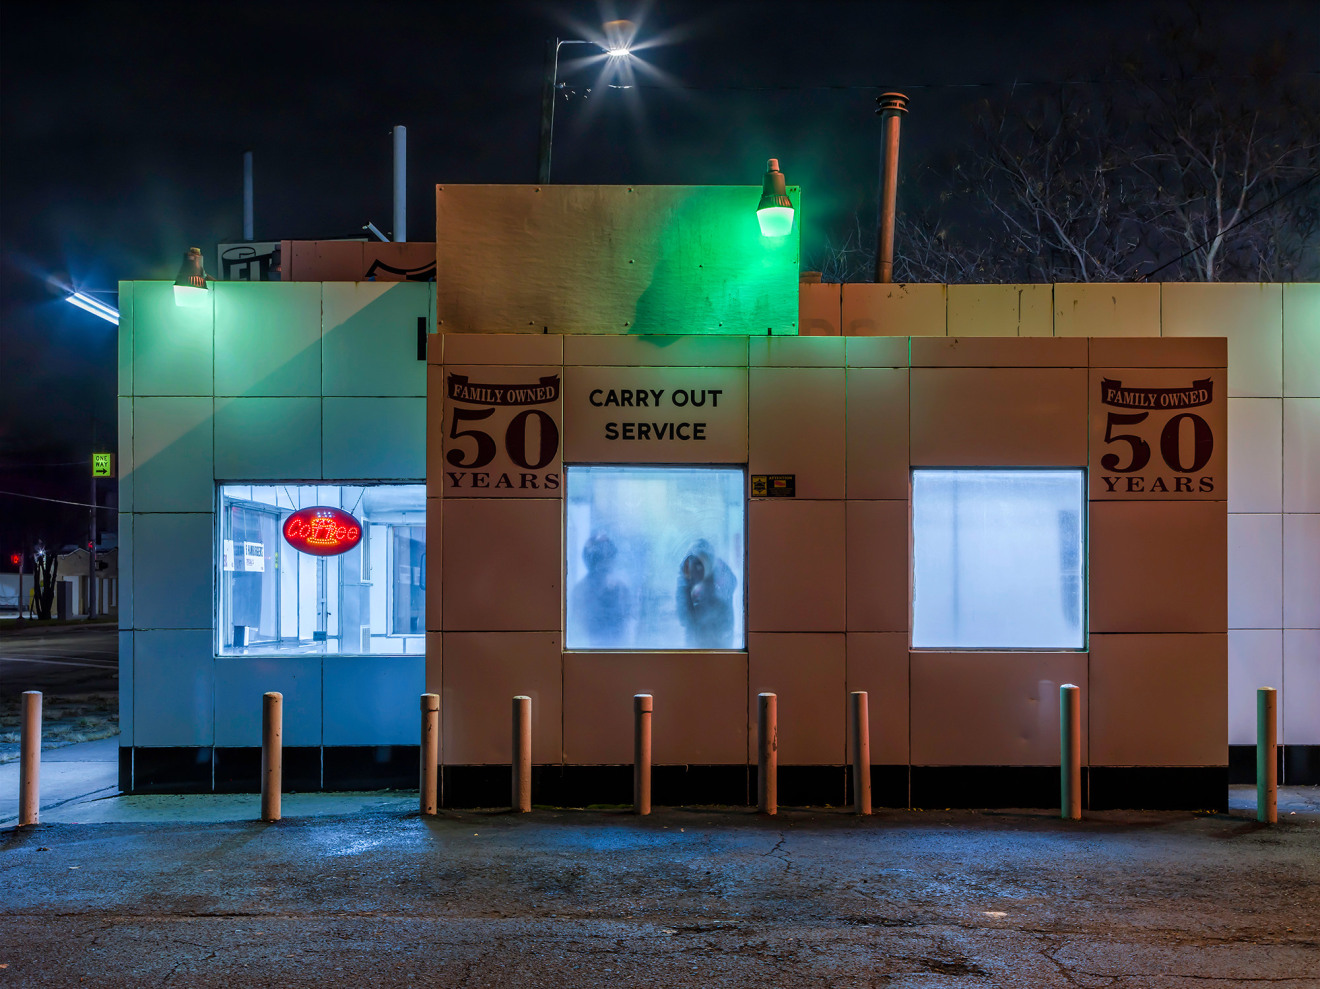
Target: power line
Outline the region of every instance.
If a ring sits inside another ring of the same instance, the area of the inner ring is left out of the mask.
[[[1315,172],[1298,184],[1264,205],[1176,257],[1140,277],[1140,281],[1149,281],[1152,276],[1165,268],[1177,263],[1205,247],[1213,241],[1224,236],[1238,226],[1254,218],[1303,188],[1320,177],[1320,172]]]
[[[44,498],[40,495],[32,495],[18,494],[17,491],[0,491],[0,494],[6,494],[14,498],[29,498],[37,502],[53,502],[56,504],[77,504],[77,506],[84,508],[104,508],[103,504],[93,504],[90,502],[72,502],[64,498]]]

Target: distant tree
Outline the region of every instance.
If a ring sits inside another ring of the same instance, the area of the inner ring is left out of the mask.
[[[1038,86],[975,106],[974,139],[945,163],[904,175],[896,235],[895,279],[918,281],[1017,282],[1155,280],[1296,280],[1320,277],[1320,75],[1289,75],[1289,60],[1277,44],[1247,60],[1233,60],[1214,45],[1194,15],[1158,27],[1142,49],[1118,60],[1106,79],[1084,85]],[[856,225],[839,246],[827,248],[821,271],[870,280],[875,240]]]
[[[55,553],[46,553],[35,558],[33,600],[36,616],[40,620],[49,620],[52,616],[56,580],[58,575],[58,559]]]

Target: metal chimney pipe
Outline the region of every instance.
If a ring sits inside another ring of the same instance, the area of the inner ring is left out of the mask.
[[[251,151],[246,151],[243,156],[243,241],[251,242],[254,238],[253,229],[253,155]]]
[[[406,126],[398,125],[393,128],[394,148],[394,198],[393,241],[398,242],[407,241],[406,218]]]
[[[877,243],[875,266],[875,282],[890,283],[893,279],[894,234],[900,127],[902,115],[906,114],[908,98],[904,94],[891,92],[883,94],[875,100],[881,108],[874,112],[882,117],[883,149],[880,179],[880,200],[878,206]]]

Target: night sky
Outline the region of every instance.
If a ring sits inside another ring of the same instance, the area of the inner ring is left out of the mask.
[[[584,59],[588,46],[564,46],[559,79],[568,86],[557,105],[553,179],[560,183],[756,184],[770,155],[779,157],[789,183],[803,186],[803,266],[873,208],[880,146],[874,96],[898,88],[913,100],[903,131],[903,167],[911,168],[971,140],[971,104],[1030,92],[1031,85],[1100,78],[1122,52],[1141,46],[1161,15],[1198,16],[1220,36],[1228,56],[1285,36],[1312,63],[1320,49],[1320,15],[1313,3],[720,3],[127,3],[3,4],[0,23],[0,489],[85,501],[90,448],[114,449],[115,328],[60,301],[48,282],[71,284],[114,305],[118,280],[174,278],[182,251],[242,237],[242,152],[255,153],[255,239],[358,237],[368,220],[388,231],[392,214],[391,125],[408,126],[409,239],[433,240],[435,183],[529,183],[535,181],[540,91],[547,38],[599,38],[601,23],[621,16],[637,23],[638,66],[631,90],[602,86],[602,57]],[[0,495],[0,551],[42,533],[56,544],[76,540],[86,512]]]

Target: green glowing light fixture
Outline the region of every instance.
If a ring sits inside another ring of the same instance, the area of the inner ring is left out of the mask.
[[[787,194],[785,177],[779,169],[779,159],[770,158],[767,164],[767,169],[763,181],[763,190],[757,210],[757,215],[763,237],[780,237],[788,235],[792,229],[794,218],[794,208]]]
[[[206,283],[211,279],[205,272],[200,248],[190,247],[184,257],[174,284],[174,292],[176,305],[187,307],[203,307],[207,305],[209,297],[209,287]]]

